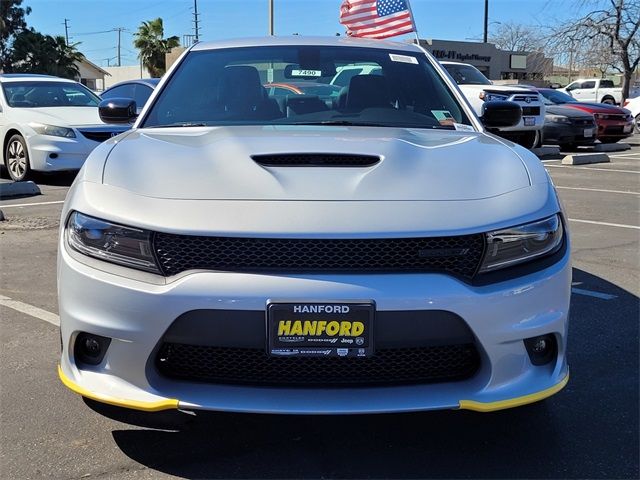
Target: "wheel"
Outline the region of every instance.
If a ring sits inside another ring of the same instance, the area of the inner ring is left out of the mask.
[[[528,149],[535,148],[540,140],[540,132],[536,130],[534,131],[526,131],[520,136],[516,142],[520,145]]]
[[[615,105],[615,99],[612,97],[606,96],[608,97],[603,98],[602,102],[600,103],[611,105]]]
[[[636,133],[639,133],[640,135],[640,114],[637,114],[635,118],[635,127]]]
[[[31,171],[27,147],[25,141],[21,135],[15,134],[9,140],[5,152],[5,165],[12,180],[17,181],[22,181],[28,178]]]

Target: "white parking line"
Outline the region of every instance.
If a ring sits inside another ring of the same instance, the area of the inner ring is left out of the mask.
[[[60,201],[40,202],[33,203],[15,204],[0,204],[0,208],[22,207],[31,206],[45,205],[60,204],[64,203],[64,199]]]
[[[578,170],[586,170],[601,171],[614,172],[625,173],[640,174],[640,171],[636,170],[625,170],[605,168],[580,167],[577,166],[565,165],[545,165],[546,167],[553,168],[568,168]]]
[[[572,287],[572,290],[571,288],[572,293],[577,294],[589,296],[606,300],[611,300],[617,298],[617,296],[615,295],[608,294]]]
[[[620,158],[632,156],[636,156],[640,157],[640,153],[636,152],[632,152],[628,153],[623,153],[609,154],[610,157]]]
[[[28,304],[19,301],[13,300],[11,298],[0,295],[0,305],[21,312],[49,323],[55,326],[60,326],[59,316],[50,312]]]
[[[624,191],[612,190],[600,189],[596,189],[581,187],[575,187],[557,186],[556,184],[556,188],[559,189],[573,190],[584,191],[598,192],[609,193],[623,194],[636,195],[640,195],[640,192]]]
[[[586,220],[569,218],[569,221],[580,223],[600,225],[605,226],[609,226],[623,228],[640,230],[640,226],[612,223]]]

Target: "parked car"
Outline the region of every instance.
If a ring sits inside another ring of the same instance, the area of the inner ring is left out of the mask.
[[[545,117],[545,107],[543,101],[536,92],[526,88],[517,86],[502,86],[494,85],[476,68],[470,64],[442,61],[441,63],[458,85],[478,115],[482,115],[483,109],[487,102],[496,101],[513,101],[521,106],[523,113],[521,122],[517,126],[499,128],[496,133],[502,137],[515,142],[527,148],[531,148],[539,143]]]
[[[44,75],[0,74],[0,137],[2,144],[0,151],[0,160],[6,167],[13,181],[19,181],[27,179],[31,171],[55,172],[80,169],[89,153],[101,142],[128,129],[120,125],[107,125],[100,120],[98,113],[99,98],[83,85],[74,81]]]
[[[624,107],[625,109],[631,112],[632,117],[634,118],[635,126],[636,133],[640,133],[640,96],[633,98],[625,100]]]
[[[597,139],[604,143],[614,143],[633,134],[634,120],[629,111],[613,105],[605,104],[578,102],[569,95],[558,90],[548,89],[538,89],[538,92],[545,97],[546,101],[558,105],[564,106],[585,112],[594,116],[597,127]]]
[[[148,79],[140,79],[125,81],[115,84],[101,93],[100,97],[103,99],[120,98],[131,98],[135,100],[137,113],[139,114],[156,87],[160,80],[160,78],[150,78]]]
[[[593,115],[571,108],[549,102],[546,108],[545,120],[541,144],[557,144],[564,150],[568,150],[580,146],[587,146],[595,144],[597,127]]]
[[[590,78],[592,79],[579,79],[571,83],[564,88],[558,90],[568,94],[580,102],[603,103],[611,105],[617,105],[621,104],[622,98],[622,89],[618,87],[616,89],[612,80]]]
[[[381,70],[380,66],[365,62],[363,63],[341,66],[336,68],[336,73],[330,81],[329,84],[341,87],[345,87],[349,85],[351,78],[357,75],[376,75],[381,74]]]
[[[339,86],[315,82],[288,82],[284,83],[270,83],[264,85],[269,96],[280,102],[284,102],[288,95],[311,95],[316,96],[325,101],[330,107],[332,101],[338,98],[341,88]]]
[[[281,36],[195,44],[175,63],[130,132],[97,147],[69,191],[63,208],[58,253],[58,283],[62,352],[58,375],[76,393],[98,401],[140,410],[201,409],[270,413],[337,414],[449,409],[498,410],[537,401],[557,393],[568,381],[566,346],[572,272],[567,220],[544,165],[528,150],[487,133],[486,129],[520,123],[521,106],[510,102],[487,101],[481,121],[437,60],[415,45],[378,40]],[[374,62],[381,72],[353,76],[330,109],[318,96],[313,110],[309,95],[289,95],[290,108],[305,100],[305,110],[281,109],[261,84],[270,67],[289,81],[329,81],[341,65]],[[135,116],[132,100],[112,99],[101,106],[102,118],[126,122]]]

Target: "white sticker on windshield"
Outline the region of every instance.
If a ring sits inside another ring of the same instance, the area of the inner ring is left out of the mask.
[[[320,70],[305,70],[299,69],[297,70],[295,69],[291,71],[291,76],[298,77],[321,77],[322,75],[322,71]]]
[[[395,62],[400,62],[404,63],[417,64],[419,63],[416,57],[411,56],[395,54],[389,54],[390,59]]]
[[[476,130],[471,126],[465,124],[453,123],[455,130],[462,131],[467,131],[472,132]]]

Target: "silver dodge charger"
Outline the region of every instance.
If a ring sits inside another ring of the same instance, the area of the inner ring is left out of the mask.
[[[58,275],[62,351],[58,374],[65,385],[78,394],[102,403],[148,411],[168,409],[304,414],[340,414],[452,409],[490,411],[523,405],[549,397],[566,386],[569,375],[566,354],[571,275],[570,248],[566,219],[552,182],[539,160],[530,152],[491,133],[520,122],[522,107],[507,101],[486,102],[478,118],[453,81],[433,57],[418,46],[377,40],[293,36],[199,43],[184,53],[166,74],[138,117],[133,99],[111,98],[100,103],[100,118],[110,123],[135,122],[132,129],[101,144],[92,152],[70,190],[63,211],[59,238]],[[270,97],[265,84],[330,83],[342,71],[354,72],[336,96],[325,98],[303,92]]]

